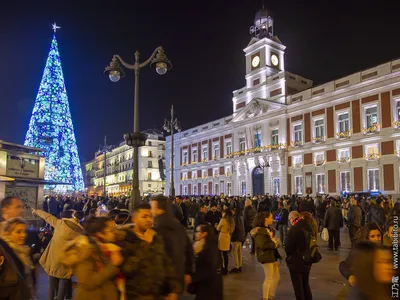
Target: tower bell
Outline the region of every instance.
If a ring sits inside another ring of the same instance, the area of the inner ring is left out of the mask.
[[[273,19],[266,9],[264,7],[256,13],[254,21],[254,25],[250,27],[250,34],[254,37],[261,39],[266,37],[267,38],[271,38],[274,36],[273,29]]]

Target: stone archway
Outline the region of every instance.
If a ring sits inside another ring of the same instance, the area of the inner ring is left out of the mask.
[[[265,194],[264,189],[264,172],[262,168],[260,167],[255,167],[252,172],[252,178],[253,196],[263,195]]]

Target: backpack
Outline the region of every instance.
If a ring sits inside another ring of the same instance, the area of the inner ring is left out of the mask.
[[[315,237],[309,232],[303,229],[304,235],[305,233],[306,244],[306,248],[302,256],[303,259],[306,264],[311,264],[318,263],[322,258],[322,256],[319,250],[319,247],[317,243],[317,238]]]

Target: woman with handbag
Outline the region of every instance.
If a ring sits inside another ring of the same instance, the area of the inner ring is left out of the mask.
[[[29,300],[33,297],[31,281],[31,276],[32,264],[30,258],[30,248],[25,245],[26,233],[28,227],[26,222],[21,218],[13,218],[4,223],[4,230],[2,238],[0,242],[0,300]]]
[[[234,231],[235,227],[235,224],[232,211],[228,208],[223,211],[222,217],[217,227],[217,231],[219,232],[218,247],[222,254],[223,262],[222,275],[227,275],[228,273],[229,259],[228,254],[230,250],[231,246],[231,235]]]
[[[196,241],[193,246],[195,257],[195,271],[191,278],[188,287],[188,292],[192,294],[196,294],[195,300],[223,300],[223,284],[221,272],[221,258],[217,246],[216,238],[213,227],[208,224],[204,224],[197,227],[195,233],[195,237]]]

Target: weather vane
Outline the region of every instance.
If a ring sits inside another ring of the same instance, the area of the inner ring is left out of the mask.
[[[56,30],[61,28],[59,25],[58,27],[56,23],[54,23],[53,25],[52,23],[52,28],[54,32],[55,34],[56,32]]]

